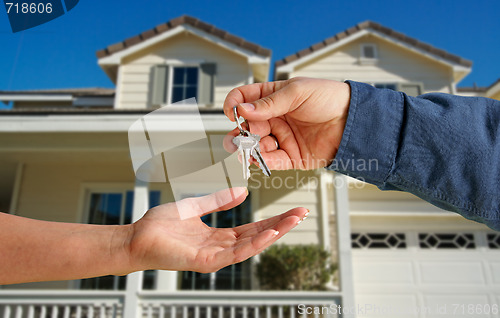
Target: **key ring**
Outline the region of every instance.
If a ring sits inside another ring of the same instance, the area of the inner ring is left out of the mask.
[[[234,116],[236,124],[237,124],[237,128],[240,130],[240,134],[243,135],[247,136],[249,135],[249,131],[245,130],[241,125],[238,118],[240,117],[237,112],[237,106],[234,106],[233,109]],[[247,120],[245,118],[244,121],[247,125],[248,129],[249,127],[249,125]]]

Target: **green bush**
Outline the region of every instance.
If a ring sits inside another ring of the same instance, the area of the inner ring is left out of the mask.
[[[334,274],[337,269],[337,264],[330,262],[330,254],[317,245],[274,245],[264,252],[260,257],[260,261],[257,265],[257,274],[262,289],[269,290],[296,290],[317,291],[326,290],[326,285]]]

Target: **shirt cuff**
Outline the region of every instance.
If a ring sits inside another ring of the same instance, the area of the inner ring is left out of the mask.
[[[379,89],[367,84],[351,81],[345,81],[351,86],[351,97],[348,116],[338,152],[332,163],[327,168],[375,185],[382,188],[393,167],[398,148],[403,117],[404,98],[402,93],[387,89]]]

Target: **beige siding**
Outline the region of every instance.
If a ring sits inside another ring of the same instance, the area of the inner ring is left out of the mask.
[[[451,89],[451,68],[422,56],[409,50],[401,48],[385,40],[380,39],[372,35],[367,35],[320,57],[298,67],[289,77],[302,76],[331,79],[342,81],[348,79],[370,83],[376,83],[416,82],[423,83],[425,92],[436,91],[450,93]],[[376,43],[378,54],[378,61],[374,63],[360,63],[360,47],[361,43]]]
[[[87,182],[129,182],[133,184],[134,178],[132,170],[129,163],[103,164],[75,164],[53,163],[42,164],[33,163],[25,165],[24,176],[23,176],[21,192],[19,197],[17,214],[21,216],[38,219],[63,222],[83,222],[82,216],[79,213],[82,206],[79,206],[82,187],[82,183]]]
[[[295,171],[293,172],[281,172],[273,171],[271,178],[263,178],[259,179],[260,184],[259,195],[259,206],[258,217],[264,219],[280,214],[296,207],[304,207],[310,210],[310,214],[307,219],[296,227],[287,235],[280,239],[279,243],[294,244],[320,244],[321,240],[320,225],[320,211],[318,194],[319,190],[319,177],[314,171],[310,172]],[[249,184],[250,188],[256,184]]]
[[[215,44],[190,33],[183,33],[155,45],[131,56],[126,59],[121,67],[121,81],[119,82],[120,102],[117,108],[144,108],[151,107],[150,94],[152,85],[151,80],[151,71],[153,66],[159,64],[163,64],[168,60],[188,60],[212,62],[217,63],[217,70],[215,94],[215,107],[221,108],[226,95],[233,88],[247,83],[249,76],[249,67],[246,58],[228,50],[222,48]]]

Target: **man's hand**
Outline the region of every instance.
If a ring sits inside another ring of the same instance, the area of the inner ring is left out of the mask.
[[[250,127],[250,132],[261,136],[260,146],[263,157],[270,169],[276,170],[297,169],[313,169],[327,166],[334,158],[338,150],[347,118],[350,98],[350,88],[348,84],[335,81],[309,78],[293,78],[289,80],[247,85],[233,89],[227,96],[224,103],[224,112],[229,119],[234,121],[233,107],[237,105],[238,114],[248,120]],[[232,138],[238,134],[239,130],[235,129],[224,139],[224,146],[229,151],[235,151],[236,147],[232,143]],[[276,148],[275,137],[279,145],[279,149]]]
[[[135,270],[159,269],[183,271],[212,272],[232,264],[243,261],[261,252],[297,225],[299,220],[303,219],[308,211],[304,208],[296,208],[277,216],[257,222],[243,225],[233,228],[211,228],[201,221],[201,216],[222,210],[227,210],[242,203],[247,195],[246,188],[234,188],[225,190],[203,197],[185,199],[176,203],[171,203],[158,206],[149,210],[143,218],[133,224],[129,246],[131,267]],[[190,219],[180,220],[178,208],[179,205],[190,207],[194,215],[201,215]],[[221,207],[220,202],[229,202]],[[235,198],[231,199],[231,190]]]

